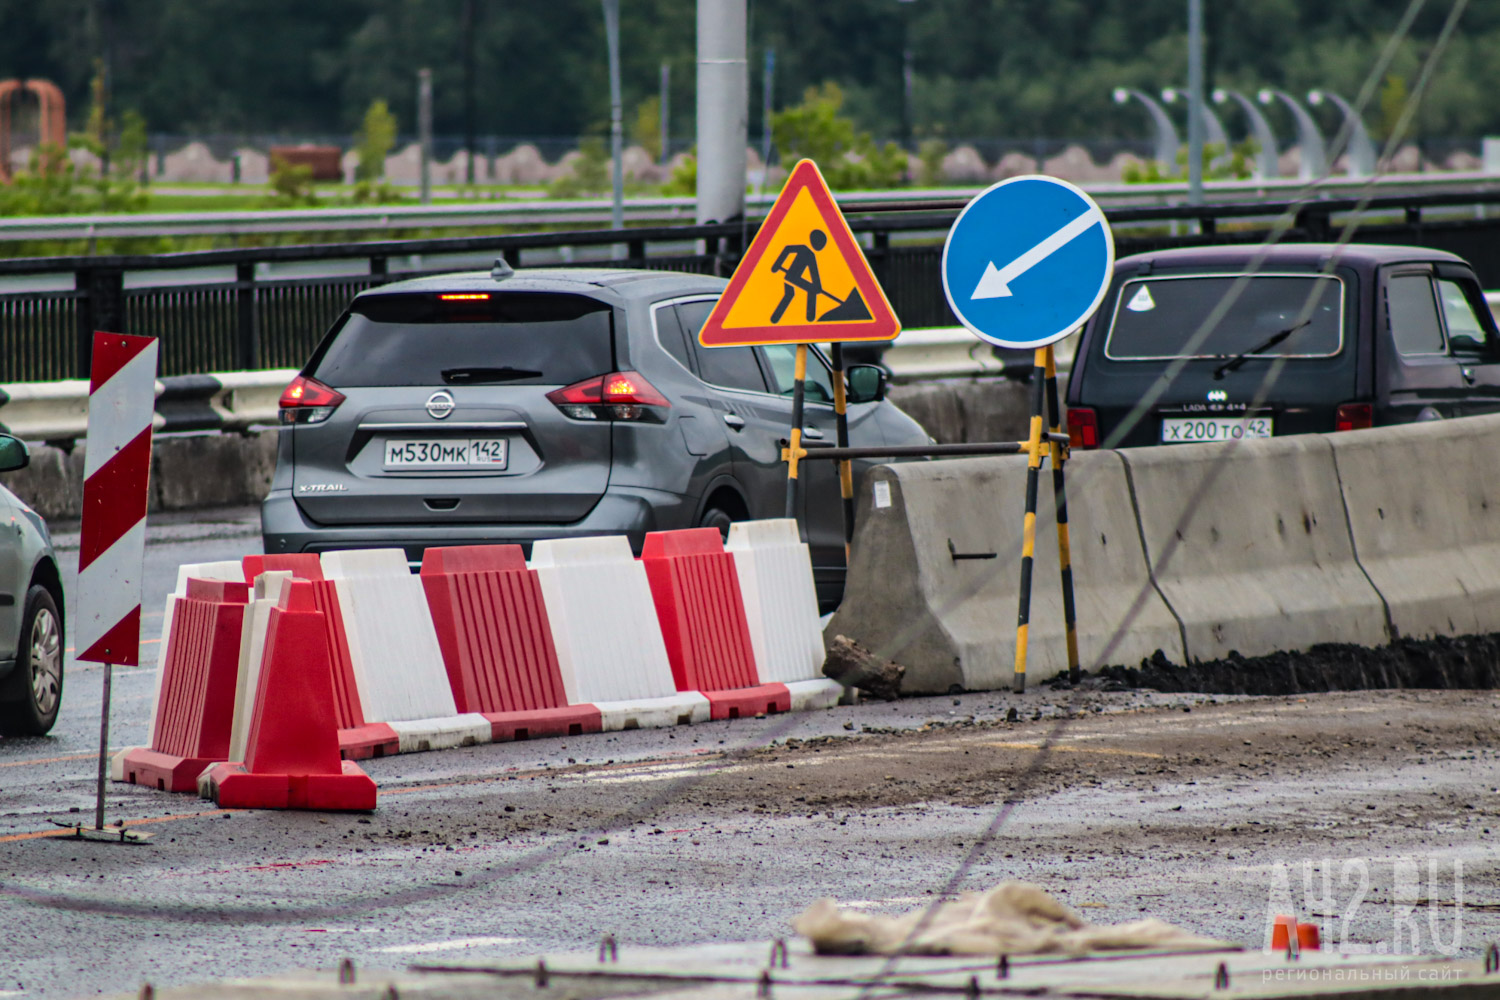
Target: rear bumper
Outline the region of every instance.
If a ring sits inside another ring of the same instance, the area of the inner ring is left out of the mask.
[[[694,501],[668,492],[637,488],[613,488],[606,492],[586,517],[570,524],[463,524],[321,525],[306,518],[288,491],[273,491],[261,505],[263,548],[267,554],[327,551],[352,548],[401,547],[413,567],[420,565],[423,549],[436,546],[513,543],[523,545],[529,558],[532,541],[606,534],[626,534],[634,550],[639,551],[646,532],[689,527],[696,510]]]

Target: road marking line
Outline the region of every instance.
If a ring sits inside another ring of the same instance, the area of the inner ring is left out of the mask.
[[[1165,759],[1163,754],[1138,751],[1104,748],[1091,748],[1054,745],[1049,749],[1053,752],[1088,753],[1093,754],[1138,757],[1157,759]],[[983,745],[1013,749],[1034,750],[1042,750],[1041,744],[1035,743],[1011,742],[987,742]]]
[[[522,942],[524,938],[508,937],[475,937],[436,942],[389,946],[373,949],[374,952],[392,954],[419,954],[467,949],[477,947],[514,944]]]
[[[47,758],[20,760],[16,761],[0,762],[0,768],[16,767],[34,764],[44,764],[62,762],[81,759],[97,759],[98,755],[96,752],[91,752]]]
[[[158,817],[150,817],[123,821],[124,828],[227,814],[237,810],[215,809],[195,813],[175,814]],[[65,837],[73,835],[74,829],[70,827],[60,827],[54,830],[45,830],[0,836],[0,843],[12,842],[53,837]],[[119,830],[120,826],[108,826],[107,831]]]

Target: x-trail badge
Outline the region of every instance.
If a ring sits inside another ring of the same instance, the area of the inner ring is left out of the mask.
[[[453,396],[445,390],[436,391],[427,399],[425,407],[430,416],[434,419],[444,419],[452,413],[456,405]]]

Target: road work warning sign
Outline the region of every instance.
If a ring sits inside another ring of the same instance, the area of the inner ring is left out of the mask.
[[[808,159],[798,162],[699,335],[704,347],[794,343],[893,340],[901,326],[815,164]]]

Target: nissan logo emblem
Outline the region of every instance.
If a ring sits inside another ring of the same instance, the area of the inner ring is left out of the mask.
[[[425,406],[426,410],[433,419],[443,419],[450,415],[455,408],[455,402],[453,396],[448,391],[440,390],[431,395],[427,400]]]

